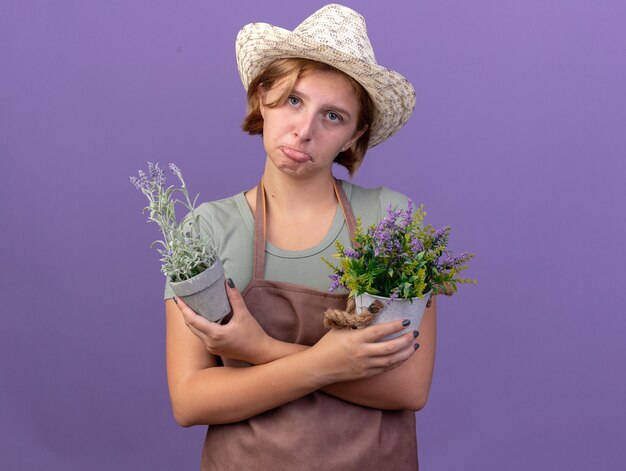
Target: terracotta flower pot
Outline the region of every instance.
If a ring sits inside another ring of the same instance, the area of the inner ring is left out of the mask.
[[[224,269],[220,260],[216,259],[213,265],[203,272],[187,280],[179,282],[169,282],[176,296],[180,298],[198,314],[213,322],[219,322],[232,310],[226,294]]]
[[[427,292],[421,299],[417,297],[411,300],[405,299],[396,299],[389,303],[390,298],[365,293],[355,297],[356,309],[358,313],[365,309],[376,300],[382,301],[384,308],[372,320],[371,325],[379,324],[394,320],[402,320],[409,319],[411,322],[409,326],[398,333],[386,337],[382,340],[389,340],[399,336],[410,331],[419,330],[419,326],[426,308],[426,305],[431,296],[431,292]]]

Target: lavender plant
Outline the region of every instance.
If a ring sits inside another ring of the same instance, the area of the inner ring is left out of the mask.
[[[425,293],[452,295],[457,289],[457,284],[468,283],[476,283],[476,280],[459,278],[458,273],[467,268],[466,262],[475,255],[466,251],[456,254],[449,252],[447,248],[450,231],[449,226],[436,230],[430,225],[424,226],[423,221],[426,214],[422,205],[414,210],[414,203],[409,199],[407,210],[393,210],[388,207],[387,214],[379,222],[364,229],[358,219],[353,249],[344,247],[339,241],[336,241],[338,265],[323,259],[333,272],[330,276],[331,281],[330,292],[342,288],[350,290],[352,296],[367,293],[397,299],[421,298]]]
[[[173,185],[165,187],[166,177],[164,172],[157,163],[148,162],[148,175],[140,170],[137,177],[130,177],[130,182],[148,198],[149,204],[144,208],[143,213],[148,212],[148,222],[155,222],[159,227],[164,239],[154,241],[151,246],[157,244],[162,247],[157,249],[161,256],[161,271],[172,281],[176,282],[188,279],[204,271],[214,263],[216,256],[216,252],[213,241],[203,238],[200,232],[199,217],[195,213],[195,207],[198,195],[191,202],[187,188],[180,169],[173,163],[168,164],[170,169],[180,182],[179,189]],[[175,206],[178,202],[189,210],[189,216],[179,223],[176,218]],[[184,200],[176,199],[176,194],[183,194]]]

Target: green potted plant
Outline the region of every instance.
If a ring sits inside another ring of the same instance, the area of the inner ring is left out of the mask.
[[[180,183],[180,188],[173,185],[166,187],[166,175],[157,163],[148,162],[148,175],[140,170],[137,177],[130,177],[131,183],[148,198],[149,204],[143,210],[148,213],[148,222],[155,222],[159,227],[164,239],[154,241],[150,246],[161,245],[157,250],[161,256],[161,268],[176,296],[180,298],[196,312],[211,321],[220,322],[231,310],[224,286],[225,278],[223,266],[216,254],[214,242],[201,235],[199,217],[194,210],[198,195],[191,201],[180,169],[174,164],[170,163],[169,167]],[[188,216],[179,223],[174,212],[176,203],[182,204],[189,212]],[[184,201],[176,198],[180,194],[184,195]]]
[[[461,278],[457,275],[467,267],[466,262],[473,257],[473,253],[463,252],[455,255],[447,250],[450,229],[449,225],[436,231],[430,224],[424,227],[423,220],[426,215],[423,205],[415,209],[410,199],[406,210],[393,210],[389,207],[386,214],[379,222],[364,229],[358,219],[353,248],[346,248],[337,240],[338,264],[323,260],[332,269],[330,291],[347,288],[355,299],[356,313],[361,312],[376,300],[383,301],[384,309],[374,317],[373,324],[396,319],[411,319],[411,329],[417,328],[431,297],[438,294],[452,295],[457,289],[457,284],[477,282],[473,280]]]

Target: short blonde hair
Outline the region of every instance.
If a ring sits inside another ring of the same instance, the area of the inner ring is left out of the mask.
[[[353,88],[359,105],[359,110],[356,129],[360,130],[367,126],[366,132],[354,143],[352,147],[338,154],[334,161],[338,164],[344,166],[352,177],[361,164],[369,145],[371,127],[374,117],[375,108],[369,96],[363,87],[352,77],[325,63],[299,58],[287,58],[274,61],[250,83],[247,94],[248,110],[242,126],[243,130],[252,135],[259,135],[263,133],[263,118],[260,110],[259,89],[269,90],[279,81],[287,78],[287,85],[282,95],[273,102],[265,105],[269,107],[273,107],[284,101],[292,91],[297,80],[311,71],[336,71],[346,77]]]

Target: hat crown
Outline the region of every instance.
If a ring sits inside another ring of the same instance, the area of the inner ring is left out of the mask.
[[[314,38],[317,43],[329,47],[360,60],[375,64],[376,62],[374,52],[368,37],[365,20],[359,13],[345,6],[334,4],[324,6],[307,18],[293,30],[294,34],[303,37]]]

